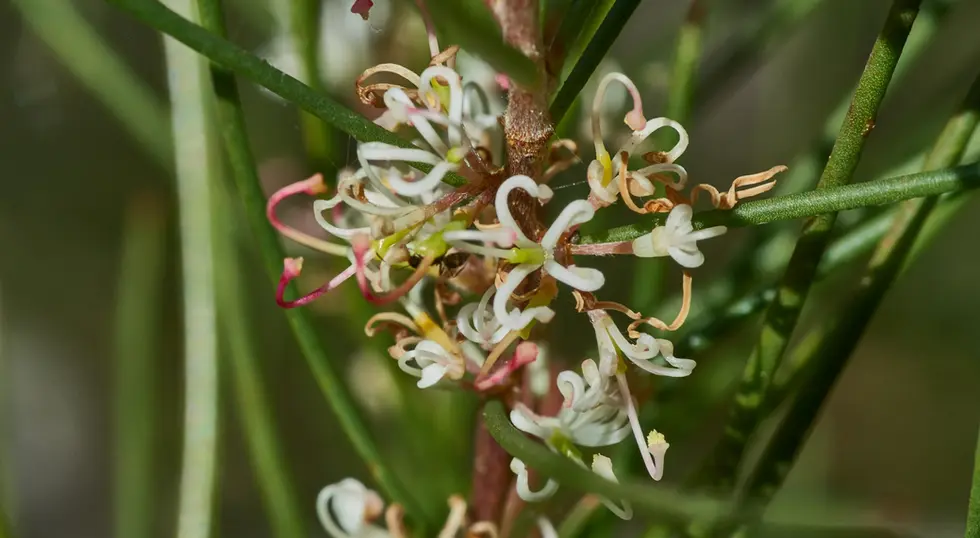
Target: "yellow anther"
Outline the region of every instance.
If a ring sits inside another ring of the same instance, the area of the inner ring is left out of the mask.
[[[612,180],[612,165],[610,156],[605,150],[596,156],[603,169],[602,186],[608,186]]]

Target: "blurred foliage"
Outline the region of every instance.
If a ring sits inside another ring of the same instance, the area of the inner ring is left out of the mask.
[[[10,426],[0,439],[0,473],[15,498],[1,503],[17,538],[111,535],[114,453],[111,434],[116,274],[133,195],[148,192],[156,207],[173,208],[172,179],[117,120],[113,103],[94,97],[77,71],[88,64],[43,39],[8,3],[0,8],[0,106],[4,196],[0,200],[0,286],[3,290],[0,324],[0,409]],[[831,506],[825,520],[852,513],[924,536],[962,536],[978,421],[975,381],[980,378],[980,354],[975,335],[980,253],[969,247],[980,224],[977,199],[971,196],[943,233],[928,246],[889,293],[818,420],[815,432],[765,520],[798,519],[801,507]],[[692,144],[683,161],[692,176],[722,185],[730,178],[808,153],[835,107],[852,90],[889,5],[888,0],[800,2],[777,0],[712,0],[703,2],[707,11],[689,126]],[[313,323],[366,417],[384,456],[424,506],[441,509],[449,492],[467,492],[470,441],[475,399],[448,391],[418,392],[350,321],[350,294],[334,294],[309,309]],[[306,528],[315,528],[313,502],[318,488],[349,475],[368,478],[324,401],[277,306],[244,220],[238,219],[227,234],[242,248],[236,275],[241,281],[240,307],[247,310],[261,380],[269,392],[273,424],[290,467]],[[856,182],[893,175],[930,146],[966,91],[980,61],[980,2],[926,0],[926,7],[947,10],[939,30],[897,85],[890,88],[855,176]],[[173,535],[183,395],[178,250],[172,233],[161,239],[164,296],[156,312],[160,320],[159,361],[150,367],[157,418],[152,428],[155,537]],[[697,357],[699,370],[668,408],[650,410],[650,420],[672,440],[667,482],[680,483],[714,442],[724,407],[758,327],[751,322]],[[350,89],[352,76],[380,60],[421,66],[427,53],[421,21],[407,2],[377,2],[367,33],[352,34],[345,1],[327,0],[323,8],[324,33],[344,35],[353,75],[323,83],[334,100],[365,113]],[[650,0],[640,3],[602,62],[616,62],[641,85],[650,115],[664,112],[671,88],[674,44],[689,9],[686,0]],[[267,193],[310,172],[297,112],[249,84],[241,84],[244,111],[263,186]],[[238,420],[223,420],[217,536],[271,535]],[[158,102],[167,102],[159,36],[99,0],[76,0],[72,3]],[[262,51],[286,30],[287,0],[228,0],[230,39],[248,50]],[[815,328],[841,304],[856,272],[846,269],[816,284],[800,324]],[[574,365],[595,341],[582,318],[553,331],[552,362]],[[708,247],[711,261],[699,274],[698,287],[727,276],[728,264],[751,242],[749,230],[732,232],[730,241]],[[602,259],[607,278],[611,300],[628,298],[634,280],[628,263]],[[823,536],[876,536],[876,531],[785,525],[766,535]],[[557,197],[583,197],[583,165],[554,180]],[[332,151],[321,158],[337,169],[350,161],[352,142],[335,132]],[[153,106],[121,100],[149,119],[161,114]],[[584,114],[571,107],[568,130],[577,137]],[[576,499],[566,494],[551,507],[557,515]],[[975,137],[965,160],[980,157],[980,139]],[[789,246],[778,245],[767,256],[785,260]],[[630,536],[643,529],[643,519],[621,527]],[[749,273],[738,285],[770,284]],[[414,422],[397,419],[407,407],[415,407]],[[221,411],[231,419],[240,411],[229,403]],[[18,0],[33,7],[60,0]],[[311,264],[303,283],[319,279]],[[336,49],[322,54],[337,66]],[[803,178],[812,185],[820,166]],[[91,46],[72,40],[66,50]],[[143,138],[159,140],[161,133],[150,131]]]

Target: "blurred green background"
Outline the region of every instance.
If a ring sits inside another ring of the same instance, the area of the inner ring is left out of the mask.
[[[173,534],[181,433],[182,378],[179,273],[173,181],[6,3],[0,7],[0,144],[3,194],[0,198],[0,496],[18,537],[100,537],[112,535],[113,470],[120,457],[113,449],[115,316],[121,252],[128,222],[162,222],[166,229],[146,252],[161,255],[161,304],[147,306],[158,313],[160,330],[152,372],[154,466],[152,477],[155,537]],[[819,503],[844,512],[881,516],[928,536],[962,536],[980,406],[980,343],[976,332],[980,314],[980,250],[976,249],[980,202],[974,197],[901,279],[886,300],[829,402],[815,433],[769,515],[797,518]],[[726,187],[731,178],[782,163],[792,166],[818,141],[828,116],[853,87],[890,3],[886,0],[707,0],[704,45],[689,130],[692,143],[681,162],[698,181]],[[467,492],[474,398],[449,391],[420,393],[379,352],[387,342],[366,344],[353,303],[357,290],[347,289],[315,303],[323,339],[370,419],[385,451],[425,503],[440,506],[449,492]],[[319,488],[348,476],[367,476],[334,421],[295,346],[243,225],[231,240],[242,246],[245,298],[280,437],[312,537],[325,535],[314,523],[313,501]],[[927,0],[912,40],[930,23],[936,27],[890,90],[856,180],[866,180],[913,167],[963,96],[980,65],[980,0]],[[425,34],[415,13],[402,3],[379,0],[368,24],[348,12],[350,1],[327,0],[323,9],[326,89],[356,108],[353,80],[362,69],[385,60],[419,68],[426,63]],[[353,144],[334,132],[334,153],[318,166],[304,156],[298,111],[243,83],[250,134],[267,190],[350,162]],[[687,8],[683,0],[644,0],[607,59],[640,85],[649,117],[663,113],[675,40]],[[223,374],[218,536],[271,536],[242,439],[229,377]],[[77,0],[73,3],[162,102],[167,98],[160,37],[99,0]],[[282,64],[283,0],[228,0],[232,40]],[[710,390],[721,391],[736,379],[758,325],[751,323],[701,357],[695,375],[713,379]],[[673,444],[665,481],[679,480],[712,443],[724,409],[696,419],[695,434]],[[594,341],[584,316],[565,323],[549,359],[560,364],[578,364]],[[709,260],[694,288],[720,277],[750,232],[742,229],[707,247]],[[852,270],[817,286],[807,320],[815,322],[853,286]],[[628,301],[629,262],[602,261],[613,299]],[[584,166],[577,166],[554,181],[562,196],[585,197]],[[304,284],[311,286],[332,268],[308,258]],[[295,204],[283,214],[303,227],[315,226],[304,205]],[[772,10],[782,10],[793,22],[773,24]],[[974,140],[967,161],[980,157],[980,141]],[[405,407],[415,414],[413,422],[397,418]],[[680,279],[668,274],[665,287],[672,291]],[[811,185],[820,168],[807,173]],[[587,142],[582,157],[592,158]]]

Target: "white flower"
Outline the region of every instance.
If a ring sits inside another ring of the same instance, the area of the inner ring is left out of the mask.
[[[329,534],[334,538],[378,538],[390,536],[386,530],[368,523],[382,514],[384,504],[379,495],[355,479],[349,478],[338,483],[330,485],[321,490],[316,501],[317,513],[321,523]]]
[[[590,409],[607,401],[611,396],[610,390],[613,386],[609,382],[609,376],[601,374],[594,360],[589,359],[582,362],[582,375],[570,370],[566,370],[559,373],[556,380],[557,387],[564,399],[564,407],[580,412]]]
[[[428,388],[439,382],[442,378],[447,376],[452,379],[460,379],[464,372],[464,366],[461,358],[446,349],[438,343],[431,340],[422,340],[416,344],[414,349],[406,351],[398,360],[399,367],[406,373],[420,378],[416,385],[420,388]],[[414,362],[418,367],[411,366],[410,362]]]
[[[673,207],[668,216],[665,224],[656,228],[651,232],[636,239],[632,242],[633,253],[639,257],[653,257],[670,256],[680,265],[687,268],[696,268],[703,264],[704,256],[698,248],[697,241],[716,237],[724,234],[728,229],[724,226],[717,226],[705,229],[694,231],[692,221],[693,211],[690,205],[680,204]]]
[[[664,153],[667,162],[654,164],[632,173],[629,189],[632,194],[640,196],[648,196],[654,194],[654,188],[649,178],[656,174],[668,172],[677,175],[677,180],[667,185],[676,190],[682,189],[687,180],[687,173],[684,168],[674,163],[688,147],[689,139],[686,131],[677,121],[661,117],[646,121],[643,112],[639,92],[632,80],[620,73],[609,73],[601,81],[594,97],[592,111],[592,135],[597,157],[590,164],[587,171],[587,176],[595,203],[600,206],[609,205],[615,202],[619,194],[619,185],[614,179],[620,171],[624,152],[627,160],[650,135],[663,128],[671,128],[677,132],[678,142],[668,151]],[[605,146],[601,125],[604,98],[609,85],[614,82],[619,82],[626,87],[633,99],[633,107],[624,119],[632,131],[630,138],[615,154],[610,155]]]
[[[519,264],[510,271],[494,297],[493,310],[501,324],[511,330],[521,330],[534,319],[545,322],[553,317],[555,311],[543,306],[529,308],[523,311],[516,309],[508,311],[507,302],[526,277],[540,268],[556,279],[576,289],[584,291],[595,291],[604,284],[604,275],[596,269],[560,265],[554,258],[554,251],[561,236],[568,230],[590,220],[595,215],[592,206],[586,200],[577,200],[565,207],[546,232],[539,244],[527,238],[510,212],[507,196],[514,190],[521,189],[542,201],[548,201],[552,195],[551,189],[544,185],[537,185],[529,176],[517,175],[505,180],[496,193],[495,204],[498,219],[502,227],[513,232],[517,249],[507,260]]]
[[[595,330],[600,358],[600,371],[603,375],[610,376],[616,374],[620,353],[633,364],[651,374],[670,377],[687,377],[696,365],[695,361],[688,359],[681,359],[673,356],[673,345],[665,339],[657,339],[647,333],[641,333],[635,343],[629,341],[616,326],[609,314],[601,310],[591,310],[588,314]],[[656,364],[651,360],[662,354],[668,366]]]
[[[617,443],[628,436],[630,429],[627,415],[620,405],[613,405],[609,402],[601,404],[582,412],[563,407],[555,417],[539,416],[522,404],[517,404],[510,414],[511,421],[516,428],[541,439],[557,450],[563,449],[552,444],[559,441],[587,447],[606,446]]]

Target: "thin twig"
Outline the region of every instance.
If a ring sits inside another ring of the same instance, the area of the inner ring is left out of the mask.
[[[916,198],[968,190],[980,187],[980,162],[933,172],[922,172],[869,182],[833,187],[739,204],[731,210],[713,210],[696,213],[692,221],[696,230],[721,224],[730,227],[752,226],[799,218],[812,218],[829,213],[864,207],[881,206]],[[660,215],[652,215],[645,222],[610,229],[590,235],[583,236],[578,243],[582,245],[623,242],[635,239],[662,225],[667,217]]]

